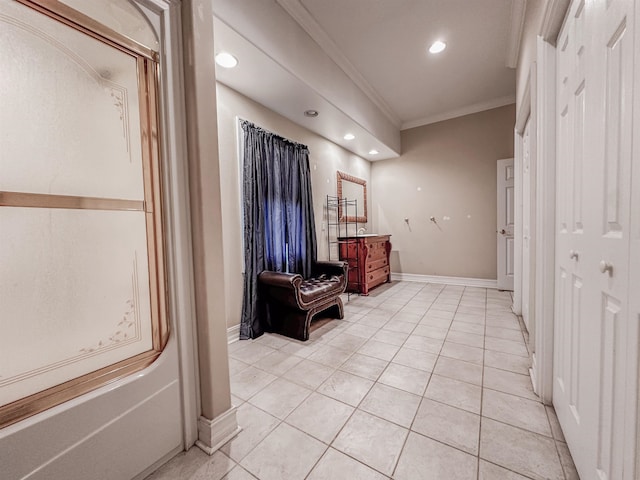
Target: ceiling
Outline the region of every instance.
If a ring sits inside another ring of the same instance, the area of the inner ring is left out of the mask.
[[[524,0],[276,0],[282,14],[291,16],[305,32],[396,129],[406,129],[515,102],[515,69],[508,66],[515,66],[524,13]],[[251,24],[233,20],[243,14],[231,15],[229,4],[216,10],[216,4],[226,0],[214,0],[216,50],[241,51],[240,65],[247,69],[260,64],[260,75],[246,71],[243,75],[219,68],[216,73],[219,81],[360,155],[371,160],[396,156],[401,152],[388,142],[380,141],[375,131],[351,113],[358,110],[355,105],[350,107],[348,98],[334,99],[278,60],[278,54],[270,51],[270,43],[248,31],[258,27],[257,19]],[[324,118],[320,121],[301,118],[300,112],[307,108],[319,110]],[[435,39],[448,43],[445,51],[436,55],[428,53],[428,48]],[[239,9],[270,3],[263,0],[245,0],[243,4],[236,2]],[[348,130],[356,135],[356,142],[345,142],[341,137]],[[382,153],[375,158],[368,158],[367,153],[373,147]],[[291,45],[292,55],[296,55],[297,45]],[[323,128],[315,128],[321,123],[325,124]]]

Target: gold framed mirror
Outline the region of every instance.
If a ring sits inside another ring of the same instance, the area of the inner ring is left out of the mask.
[[[357,210],[356,215],[350,215],[355,211],[343,206],[343,202],[339,202],[338,207],[338,216],[340,222],[350,222],[367,223],[367,184],[366,180],[356,177],[337,170],[337,195],[340,199],[357,200]]]

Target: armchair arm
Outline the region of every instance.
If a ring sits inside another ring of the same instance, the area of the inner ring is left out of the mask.
[[[263,271],[258,275],[259,282],[265,285],[273,287],[284,288],[294,290],[303,280],[301,275],[289,273],[270,271]]]
[[[300,308],[299,297],[299,288],[304,279],[301,275],[281,272],[269,271],[263,271],[258,276],[259,286],[259,290],[266,301],[274,300],[288,306],[295,308]]]
[[[338,276],[342,275],[347,276],[348,262],[336,261],[318,261],[314,263],[312,270],[313,270],[313,275],[316,276],[321,274],[330,275],[334,275]]]

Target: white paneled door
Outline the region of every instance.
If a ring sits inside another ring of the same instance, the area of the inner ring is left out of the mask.
[[[595,310],[598,316],[600,364],[598,387],[600,398],[598,413],[600,439],[597,447],[596,468],[601,479],[632,479],[631,473],[624,468],[624,448],[633,438],[624,432],[627,420],[625,409],[626,385],[632,373],[638,372],[627,360],[627,346],[638,349],[638,343],[628,345],[628,335],[632,320],[629,311],[629,285],[631,166],[633,139],[632,119],[634,51],[634,35],[633,0],[608,0],[595,3],[593,16],[596,42],[594,53],[597,63],[593,68],[602,73],[597,77],[598,99],[594,116],[592,153],[595,157],[594,214],[598,221],[595,239],[596,254],[588,268],[596,270]]]
[[[631,169],[633,154],[632,110],[634,90],[634,0],[629,0],[573,1],[558,39],[557,62],[557,205],[555,344],[553,401],[579,473],[583,480],[631,480],[635,478],[635,429],[628,426],[629,420],[635,419],[637,404],[638,347],[637,318],[630,314],[630,225],[632,208],[638,215],[638,206],[631,207]]]
[[[589,311],[584,307],[589,298],[583,294],[583,265],[587,262],[584,238],[585,228],[592,229],[597,227],[587,221],[586,227],[581,216],[585,192],[583,182],[591,176],[583,176],[581,165],[584,159],[585,89],[593,87],[585,82],[585,57],[591,53],[584,40],[585,14],[584,2],[574,2],[558,39],[557,56],[557,165],[556,284],[554,370],[553,401],[574,458],[576,465],[586,465],[589,471],[594,471],[593,458],[595,451],[596,426],[595,377],[592,373],[597,366],[595,350],[598,333],[594,319],[588,320],[580,315]]]
[[[514,280],[514,164],[514,159],[497,160],[497,273],[497,285],[500,290],[513,290]]]

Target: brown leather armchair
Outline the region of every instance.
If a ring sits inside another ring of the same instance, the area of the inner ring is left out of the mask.
[[[313,316],[320,312],[327,310],[333,318],[344,319],[343,305],[340,296],[346,289],[348,264],[344,262],[317,262],[313,265],[311,278],[305,279],[299,274],[265,271],[259,274],[260,296],[269,319],[267,323],[269,331],[300,340],[305,341],[309,338],[309,327]]]

